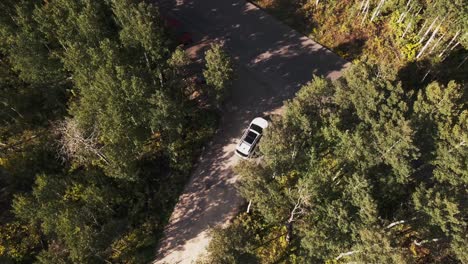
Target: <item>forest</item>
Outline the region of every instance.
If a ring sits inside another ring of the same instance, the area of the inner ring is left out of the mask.
[[[332,81],[316,76],[296,94],[295,98],[287,102],[285,115],[274,117],[259,146],[261,158],[258,162],[242,162],[234,169],[240,176],[239,191],[248,203],[227,229],[213,229],[209,252],[200,263],[450,263],[468,263],[466,248],[468,241],[468,117],[466,84],[468,73],[467,58],[468,6],[463,1],[387,0],[294,0],[253,0],[255,4],[292,27],[329,48],[354,63],[339,80]]]
[[[239,191],[244,198],[252,203],[249,213],[241,213],[228,228],[215,230],[206,263],[448,263],[466,263],[468,259],[466,250],[467,238],[467,194],[468,172],[467,168],[468,112],[466,108],[466,91],[462,85],[452,82],[445,85],[435,82],[422,89],[404,89],[400,82],[393,82],[380,78],[375,66],[356,64],[342,78],[334,82],[318,77],[302,88],[294,99],[288,102],[285,115],[276,118],[259,145],[263,157],[260,162],[243,162],[235,168],[240,177]]]
[[[240,177],[238,189],[251,210],[240,212],[226,229],[214,228],[205,263],[468,263],[468,119],[466,83],[468,74],[468,5],[460,0],[254,0],[256,4],[282,21],[352,62],[352,66],[335,82],[316,75],[286,105],[285,115],[274,117],[259,146],[260,158],[254,162],[242,160],[234,170]],[[206,54],[203,75],[207,85],[201,88],[194,83],[192,64],[156,7],[148,2],[136,0],[1,0],[0,5],[0,263],[148,263],[154,259],[156,246],[176,202],[203,147],[214,135],[233,72],[229,57],[220,45],[214,45]]]
[[[193,99],[194,86],[189,77],[188,59],[165,24],[162,17],[154,6],[140,1],[126,0],[93,1],[89,0],[30,0],[18,1],[9,0],[0,2],[0,263],[147,263],[154,258],[156,243],[178,197],[203,146],[215,131],[219,115],[216,108]],[[207,53],[207,82],[215,88],[207,95],[215,100],[210,105],[219,104],[223,94],[222,89],[227,77],[212,67],[227,59],[218,45]]]

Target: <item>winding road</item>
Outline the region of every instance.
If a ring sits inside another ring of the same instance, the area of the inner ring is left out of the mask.
[[[235,189],[236,176],[231,167],[238,161],[233,152],[237,141],[246,125],[256,116],[264,116],[280,110],[284,100],[292,99],[300,87],[312,79],[313,74],[327,77],[333,79],[338,78],[348,63],[322,46],[295,31],[246,1],[240,0],[156,0],[163,13],[168,13],[182,22],[184,27],[194,35],[195,45],[187,50],[192,58],[200,60],[210,43],[217,41],[224,43],[226,48],[235,61],[237,75],[226,110],[223,115],[220,127],[212,141],[203,152],[195,169],[181,196],[165,229],[163,238],[159,244],[155,264],[167,263],[172,264],[193,263],[206,252],[206,248],[210,240],[209,231],[212,227],[227,224],[238,211],[244,202]]]

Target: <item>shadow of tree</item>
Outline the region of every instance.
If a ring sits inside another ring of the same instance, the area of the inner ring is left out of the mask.
[[[441,61],[432,61],[428,59],[410,62],[400,69],[397,75],[397,79],[401,81],[404,88],[407,89],[414,89],[418,90],[426,86],[433,81],[437,81],[443,84],[445,84],[452,80],[461,84],[467,83],[468,79],[468,62],[464,61],[468,55],[468,50],[461,48],[451,53],[448,57]]]
[[[349,60],[353,60],[359,58],[362,54],[365,45],[367,40],[367,38],[361,37],[359,38],[353,39],[346,42],[342,43],[334,48],[334,49],[337,53],[338,54],[344,57]]]

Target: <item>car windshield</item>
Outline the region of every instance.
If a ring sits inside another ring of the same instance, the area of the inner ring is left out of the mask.
[[[255,132],[251,131],[249,131],[246,136],[244,140],[246,142],[249,144],[252,144],[257,136],[257,134]]]
[[[255,124],[252,124],[250,128],[255,131],[259,133],[260,134],[261,134],[263,129],[259,126]]]

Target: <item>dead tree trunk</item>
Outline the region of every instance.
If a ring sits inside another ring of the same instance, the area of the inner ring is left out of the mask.
[[[356,251],[351,251],[343,253],[340,253],[340,255],[334,259],[337,260],[338,260],[342,258],[343,257],[344,257],[355,254],[355,253],[359,253],[361,251],[359,250],[354,250]]]
[[[424,240],[418,242],[417,240],[414,240],[413,243],[418,246],[420,246],[429,242],[436,242],[440,240],[441,239],[435,238],[434,239]]]
[[[409,5],[411,2],[411,0],[409,0],[405,8],[405,11],[403,12],[402,13],[397,21],[398,23],[403,22],[403,21],[406,16],[411,10],[413,7],[413,5],[409,6]]]
[[[434,37],[437,33],[440,28],[440,27],[442,23],[440,23],[436,28],[429,39],[428,40],[416,57],[416,59],[420,58],[429,45],[432,41]]]
[[[457,31],[457,32],[450,41],[446,47],[439,55],[439,57],[442,57],[446,50],[451,46],[453,42],[458,36],[460,32],[461,31]]]
[[[381,9],[385,1],[386,0],[381,0],[375,10],[371,18],[371,22],[377,17],[380,12]]]
[[[421,38],[419,42],[417,42],[421,44],[423,42],[427,35],[430,31],[434,25],[435,23],[438,19],[438,17],[436,17],[432,23],[431,23],[429,27]]]
[[[408,220],[401,220],[393,222],[386,226],[385,229],[389,229],[394,227],[395,226],[403,224],[408,222],[413,221],[417,219],[418,218],[414,217]]]
[[[413,22],[413,20],[410,20],[407,24],[407,25],[404,32],[402,36],[402,38],[404,37],[411,27]],[[420,11],[421,13],[422,8],[420,8],[417,12],[412,15],[412,19],[413,18],[418,15],[419,15]],[[419,32],[418,35],[420,34]],[[423,25],[424,27],[424,24]]]
[[[461,67],[466,61],[468,58],[468,54],[467,57],[466,55],[464,59],[457,67],[457,69]]]
[[[421,80],[420,82],[423,83],[421,82],[425,82],[424,81],[431,71],[432,70],[428,70]]]
[[[402,33],[402,37],[403,39],[410,28],[412,24],[412,21],[408,22],[408,23],[403,34]]]
[[[367,0],[363,10],[363,13],[364,15],[361,22],[361,26],[363,25],[365,20],[367,17],[369,10],[370,0]]]
[[[304,194],[305,189],[299,189],[298,192],[298,197],[294,204],[293,208],[290,212],[288,219],[286,223],[287,234],[286,235],[286,239],[288,243],[292,240],[293,234],[293,224],[295,220],[296,222],[296,217],[305,213],[303,206],[307,199],[306,200],[305,192]]]
[[[409,14],[409,11],[410,13],[413,7],[413,5],[411,5],[411,6],[407,11],[403,13],[401,20],[401,21],[398,22],[403,22],[408,14]]]
[[[421,28],[417,34],[418,36],[421,35],[421,34],[423,31],[427,23],[427,21],[424,21],[424,22]]]
[[[434,44],[429,52],[429,54],[433,52],[436,47],[440,44],[440,42],[445,35],[445,33],[441,35]]]
[[[363,11],[364,6],[366,2],[366,0],[362,0],[359,8],[359,13],[360,15]]]

